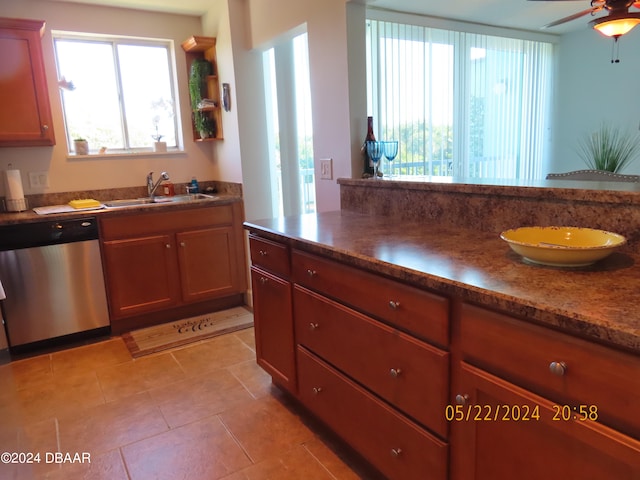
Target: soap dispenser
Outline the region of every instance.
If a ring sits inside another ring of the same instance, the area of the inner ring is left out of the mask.
[[[190,192],[191,194],[195,194],[199,193],[199,185],[197,180],[196,177],[192,177],[190,187]]]

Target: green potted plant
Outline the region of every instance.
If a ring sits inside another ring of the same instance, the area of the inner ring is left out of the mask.
[[[78,137],[74,139],[74,146],[75,154],[78,155],[88,155],[89,153],[89,146],[87,140],[81,137]]]
[[[194,59],[190,67],[189,88],[194,125],[202,138],[208,138],[211,134],[211,120],[208,115],[200,110],[199,105],[203,98],[202,93],[206,88],[206,82],[207,76],[211,74],[212,70],[212,64],[208,61],[204,59]]]
[[[626,132],[622,132],[615,128],[604,123],[603,122],[598,130],[581,138],[578,147],[578,154],[590,169],[618,173],[636,159],[640,153],[640,139],[637,134]]]

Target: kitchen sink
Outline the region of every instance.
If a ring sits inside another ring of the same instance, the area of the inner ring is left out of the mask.
[[[121,208],[126,207],[162,204],[170,203],[193,202],[205,200],[215,200],[219,197],[205,194],[200,193],[196,194],[189,194],[170,196],[147,197],[131,199],[124,199],[108,201],[102,203],[108,208]]]

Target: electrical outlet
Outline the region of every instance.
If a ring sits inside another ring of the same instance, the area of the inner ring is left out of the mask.
[[[31,188],[45,188],[49,186],[48,172],[29,172],[29,184]]]
[[[326,159],[320,159],[320,178],[322,179],[326,179],[330,180],[333,178],[332,171],[332,160],[333,159],[330,158]]]

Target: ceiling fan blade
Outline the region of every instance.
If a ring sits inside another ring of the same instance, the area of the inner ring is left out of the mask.
[[[602,9],[602,7],[593,7],[574,14],[550,23],[540,28],[544,29],[559,25],[579,18],[584,16],[598,11]],[[551,0],[546,0],[549,1]]]

